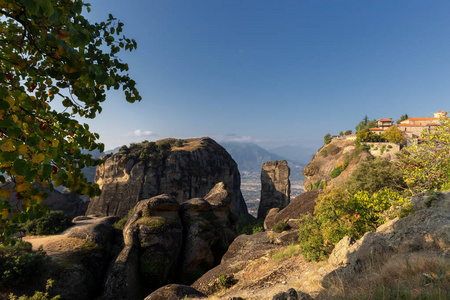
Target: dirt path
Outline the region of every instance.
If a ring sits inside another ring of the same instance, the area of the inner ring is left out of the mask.
[[[104,218],[93,218],[90,219],[75,221],[73,226],[70,227],[63,232],[59,234],[55,235],[41,236],[26,236],[22,238],[22,240],[31,243],[33,250],[37,250],[41,245],[43,249],[49,256],[60,256],[69,251],[72,251],[81,246],[87,241],[85,239],[75,238],[69,237],[75,228],[80,229],[80,227],[87,226],[100,222]]]

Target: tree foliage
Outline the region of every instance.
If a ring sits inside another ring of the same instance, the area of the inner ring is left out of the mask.
[[[405,181],[412,192],[416,193],[436,189],[448,189],[450,182],[450,119],[441,119],[441,126],[437,126],[435,131],[424,130],[422,134],[422,139],[420,143],[413,143],[399,155],[400,159],[400,163],[404,174]]]
[[[374,193],[385,188],[389,188],[394,191],[400,192],[404,191],[407,187],[403,179],[403,173],[401,169],[397,164],[381,158],[375,158],[375,159],[360,163],[350,177],[344,184],[343,188],[352,193],[356,193],[362,190]]]
[[[331,141],[331,135],[332,134],[328,133],[324,136],[324,142],[325,144],[329,144]]]
[[[356,140],[359,142],[380,142],[384,141],[384,137],[381,135],[376,134],[372,132],[368,129],[362,129],[357,132],[357,136]]]
[[[396,143],[401,143],[405,142],[406,138],[402,133],[398,127],[394,125],[389,128],[384,132],[384,136],[389,142]]]
[[[408,114],[405,114],[403,115],[397,120],[396,121],[397,124],[399,124],[403,121],[408,119],[409,118]]]
[[[0,242],[6,242],[13,231],[11,223],[22,222],[42,215],[41,201],[47,196],[34,183],[53,189],[53,187],[63,185],[78,193],[92,197],[100,193],[98,186],[88,183],[81,172],[82,168],[100,164],[88,154],[82,154],[81,149],[103,151],[103,145],[97,142],[99,136],[89,130],[89,126],[78,122],[74,116],[92,118],[102,111],[101,104],[106,98],[105,91],[111,89],[122,89],[128,102],[141,100],[134,81],[127,75],[128,65],[120,60],[117,55],[123,49],[131,51],[136,48],[136,42],[121,35],[123,24],[110,15],[108,21],[91,24],[82,14],[83,9],[90,10],[89,5],[80,0],[71,1],[65,0],[0,0],[0,150],[0,171],[16,183],[14,188],[0,188]],[[12,208],[7,201],[14,189],[22,207],[21,212]],[[64,108],[57,111],[50,106],[57,103]],[[5,177],[1,175],[0,180],[5,183]]]
[[[370,121],[369,120],[368,116],[366,115],[363,119],[363,120],[359,122],[357,126],[355,128],[357,132],[361,130],[373,128],[377,126],[377,122],[375,119]]]

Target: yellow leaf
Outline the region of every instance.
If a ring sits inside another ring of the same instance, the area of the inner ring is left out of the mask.
[[[6,141],[0,148],[2,152],[10,152],[15,150],[16,148],[10,140]]]
[[[58,187],[58,186],[62,185],[62,179],[57,178],[59,179],[55,180],[54,185],[54,186]]]
[[[31,188],[31,184],[27,182],[23,182],[25,183],[18,184],[17,183],[15,188],[17,192],[22,192],[30,189]]]
[[[32,163],[36,163],[36,164],[41,162],[45,159],[45,155],[41,153],[40,153],[36,155],[32,158]]]
[[[20,155],[21,155],[27,152],[28,150],[28,146],[24,144],[23,144],[19,146],[17,150],[19,154]]]
[[[46,188],[48,186],[48,182],[47,181],[43,181],[41,185],[42,185],[43,188]]]
[[[42,150],[47,150],[48,145],[46,141],[45,140],[41,140],[38,144],[39,148]]]
[[[14,107],[15,101],[11,96],[7,96],[4,100],[9,103],[9,104],[12,108],[13,105]]]
[[[11,190],[9,189],[0,189],[0,198],[7,200],[9,199],[11,192]]]
[[[7,209],[3,209],[2,212],[2,219],[7,219],[9,214],[9,210]]]
[[[52,141],[52,145],[54,148],[58,147],[59,143],[59,140],[55,140],[57,139],[53,140]]]

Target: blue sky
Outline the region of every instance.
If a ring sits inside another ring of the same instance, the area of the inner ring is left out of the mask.
[[[409,116],[426,117],[438,110],[450,111],[450,1],[332,1],[196,0],[145,0],[116,1],[92,0],[92,13],[86,15],[93,21],[105,20],[109,12],[125,24],[124,31],[128,37],[136,39],[139,48],[131,53],[123,53],[122,57],[130,65],[130,75],[136,80],[143,99],[140,103],[128,104],[120,93],[109,93],[101,114],[89,123],[108,149],[135,141],[152,140],[168,137],[184,138],[210,136],[218,140],[252,141],[268,149],[284,145],[300,145],[312,153],[322,145],[324,135],[354,128],[366,114],[372,119],[398,117],[407,112]]]

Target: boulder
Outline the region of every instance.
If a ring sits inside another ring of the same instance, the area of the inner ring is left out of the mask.
[[[189,286],[176,284],[169,284],[158,289],[147,296],[144,300],[169,300],[190,299],[194,298],[196,299],[203,298],[207,298],[208,297],[204,294]]]
[[[233,276],[247,266],[254,260],[266,255],[272,250],[280,248],[278,246],[273,244],[269,235],[265,232],[261,232],[253,235],[241,235],[236,238],[230,246],[224,256],[222,257],[221,264],[210,270],[194,282],[191,286],[199,291],[208,295],[211,295],[223,288],[223,283],[220,282],[219,278],[226,278],[227,283],[234,284],[238,281]]]
[[[263,220],[271,208],[278,208],[283,209],[289,204],[290,200],[290,179],[289,181],[290,170],[288,166],[287,161],[283,160],[284,161],[271,161],[264,163],[261,173],[261,196],[257,218]]]
[[[274,225],[279,222],[285,222],[289,224],[292,228],[298,229],[298,225],[296,221],[301,216],[309,213],[313,213],[316,202],[315,202],[319,195],[322,190],[316,189],[301,194],[291,201],[287,207],[281,210],[271,209],[267,215],[264,222],[264,226],[265,230],[271,230]]]
[[[113,263],[107,276],[104,299],[116,299],[114,295],[123,295],[124,299],[136,299],[134,295],[127,293],[131,286],[137,295],[141,290],[143,295],[147,294],[165,284],[174,277],[183,241],[182,225],[178,214],[179,204],[173,197],[166,195],[161,195],[148,199],[142,200],[136,205],[127,222],[123,231],[125,246],[114,263]],[[121,282],[129,282],[125,285]]]
[[[97,168],[95,181],[103,191],[101,195],[92,199],[90,203],[86,214],[97,214],[123,217],[127,215],[128,211],[134,207],[138,201],[162,194],[174,196],[179,204],[196,197],[205,197],[217,183],[222,182],[229,195],[228,199],[230,212],[236,218],[242,214],[247,214],[247,209],[240,190],[240,176],[237,165],[225,149],[210,138],[188,139],[182,146],[175,146],[175,139],[162,140],[155,143],[148,143],[133,144],[129,147],[124,147],[116,154],[103,156],[105,163]]]
[[[205,200],[201,198],[195,198],[185,202],[181,206],[180,213],[184,229],[184,246],[182,254],[182,282],[191,283],[200,276],[198,274],[203,274],[214,266],[220,263],[220,260],[227,249],[230,242],[234,239],[235,235],[231,230],[227,230],[225,225],[215,213],[211,205]]]
[[[367,232],[362,238],[355,242],[350,237],[344,237],[335,247],[328,260],[329,264],[338,269],[337,273],[341,272],[350,273],[359,273],[364,269],[366,264],[370,263],[375,258],[396,253],[407,253],[423,251],[434,252],[447,257],[450,256],[450,192],[447,192],[432,201],[428,208],[422,209],[402,219],[397,218],[379,227],[376,232]],[[418,209],[428,206],[422,203],[429,202],[425,194],[414,196],[416,200],[412,201],[413,205]]]

